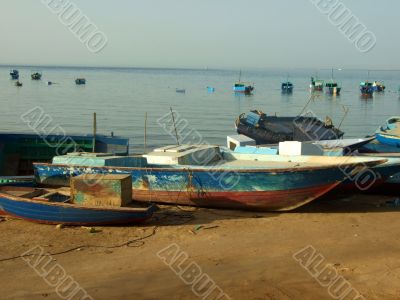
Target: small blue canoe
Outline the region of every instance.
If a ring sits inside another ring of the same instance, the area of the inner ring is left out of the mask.
[[[387,145],[394,146],[400,148],[400,117],[391,117],[391,118],[387,120],[385,125],[381,126],[376,132],[375,135],[377,140],[381,143]]]
[[[26,187],[6,186],[0,187],[0,214],[9,215],[18,218],[38,223],[51,224],[78,225],[94,226],[105,225],[113,225],[135,223],[144,221],[151,217],[156,208],[154,205],[147,207],[115,207],[85,206],[70,203],[69,189],[62,188],[60,189],[39,189]]]

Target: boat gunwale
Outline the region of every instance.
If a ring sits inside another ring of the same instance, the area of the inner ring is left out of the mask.
[[[132,207],[121,207],[103,206],[105,207],[86,206],[78,204],[45,201],[35,200],[23,197],[13,195],[0,190],[0,198],[5,198],[9,200],[23,202],[33,203],[37,204],[41,204],[45,206],[50,206],[70,208],[74,209],[83,210],[91,210],[109,212],[147,212],[151,213],[155,211],[157,205],[152,204],[148,207],[140,207],[136,208]],[[11,184],[11,186],[6,186],[0,187],[3,189],[7,187],[13,187]],[[19,189],[18,187],[14,187],[15,188]],[[6,213],[8,212],[3,209]]]
[[[338,164],[319,166],[309,166],[293,168],[257,168],[259,169],[251,168],[247,169],[243,168],[220,168],[220,169],[209,167],[211,168],[196,168],[184,167],[180,168],[152,167],[129,167],[107,166],[96,166],[74,165],[61,164],[41,163],[33,163],[33,166],[55,167],[80,168],[112,169],[131,171],[135,170],[142,171],[164,171],[171,172],[169,171],[178,172],[186,171],[203,172],[211,171],[214,172],[225,172],[248,173],[280,173],[309,171],[320,170],[326,170],[334,168],[352,167],[356,167],[362,165],[369,167],[374,167],[374,166],[386,163],[389,160],[384,158],[374,160],[349,163]]]

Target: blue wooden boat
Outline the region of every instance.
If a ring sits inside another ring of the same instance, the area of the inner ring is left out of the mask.
[[[108,165],[106,160],[112,160],[112,164],[116,164],[119,160],[115,157],[104,158],[105,161],[95,164],[89,160],[85,163],[82,158],[64,157],[53,158],[53,164],[38,163],[34,164],[36,182],[45,186],[59,186],[68,185],[71,177],[87,173],[104,174],[130,174],[132,178],[132,200],[145,202],[152,201],[167,204],[236,209],[254,209],[268,211],[285,211],[297,208],[316,199],[334,188],[346,178],[345,169],[351,174],[358,174],[360,166],[372,166],[386,161],[379,159],[332,157],[264,155],[242,154],[222,150],[215,146],[180,145],[163,147],[143,156],[130,157],[130,166],[122,167]]]
[[[380,143],[377,139],[373,139],[372,141],[367,144],[362,146],[358,150],[359,153],[400,153],[400,148],[395,146],[388,145]]]
[[[241,72],[240,70],[239,79],[233,86],[233,91],[236,93],[248,95],[250,95],[253,93],[254,89],[254,85],[249,83],[242,82],[241,79]]]
[[[11,70],[10,71],[10,76],[12,80],[18,80],[19,78],[19,71],[15,69]]]
[[[386,88],[386,87],[382,82],[374,81],[373,86],[373,90],[376,92],[384,92]]]
[[[387,120],[385,125],[381,126],[376,132],[375,134],[376,138],[379,142],[383,144],[400,148],[400,117],[391,117],[391,118]]]
[[[353,153],[358,147],[371,140],[371,138],[367,138],[363,139],[352,139],[332,141],[327,141],[311,142],[321,148],[321,155],[328,156],[345,156],[347,157],[356,155],[373,157],[378,159],[387,160],[384,163],[364,169],[365,170],[356,175],[349,175],[333,192],[369,192],[392,180],[392,176],[398,176],[400,179],[400,153],[393,157],[391,155],[371,154],[365,154]],[[234,152],[239,153],[256,153],[260,155],[278,155],[279,145],[266,145],[257,147],[253,146],[238,147],[234,149]],[[315,153],[315,149],[307,148],[310,151]],[[305,155],[310,155],[310,153],[306,153]],[[304,143],[308,144],[309,142]]]
[[[92,226],[125,224],[141,222],[151,217],[156,208],[155,206],[143,208],[139,207],[119,207],[121,208],[109,207],[86,206],[69,203],[70,197],[68,193],[65,189],[53,190],[32,188],[9,186],[0,187],[0,209],[4,214],[29,221],[40,223],[49,224],[82,225]]]
[[[360,89],[361,95],[366,97],[370,97],[372,96],[374,91],[373,84],[371,82],[365,81],[360,83]]]
[[[236,82],[233,87],[233,91],[236,93],[242,93],[240,94],[251,95],[254,90],[254,86],[248,83],[240,82]]]

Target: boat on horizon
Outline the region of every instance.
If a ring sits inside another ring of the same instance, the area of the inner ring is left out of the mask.
[[[342,88],[341,87],[334,79],[334,68],[332,68],[331,71],[331,79],[330,81],[325,83],[326,91],[327,94],[330,95],[335,96],[339,96]],[[340,68],[339,70],[341,70]]]
[[[23,85],[23,83],[19,81],[16,81],[15,84],[15,86],[20,87],[24,86]]]
[[[234,84],[233,89],[234,92],[240,94],[250,95],[253,93],[254,89],[254,84],[252,84],[244,82],[241,81],[241,76],[242,72],[240,70],[238,81]]]
[[[75,84],[78,85],[85,85],[86,83],[86,79],[84,78],[76,78],[75,80]]]
[[[245,113],[241,114],[237,119],[235,123],[236,131],[255,140],[257,144],[275,144],[286,141],[305,141],[328,140],[336,140],[342,138],[345,133],[333,126],[332,122],[329,117],[324,122],[313,116],[302,116],[288,117],[268,116],[261,111],[253,110],[246,115]]]
[[[365,81],[360,83],[360,91],[362,96],[367,97],[372,97],[374,91],[373,84],[371,82]]]
[[[34,80],[41,80],[42,76],[42,73],[37,71],[33,72],[31,75],[31,79]]]
[[[174,145],[160,148],[144,155],[129,157],[130,162],[126,165],[128,158],[104,157],[104,161],[97,161],[97,165],[90,160],[85,160],[91,164],[84,164],[84,158],[70,155],[55,157],[52,163],[34,163],[35,179],[38,184],[45,186],[58,186],[68,185],[71,177],[87,173],[96,174],[130,174],[132,178],[132,197],[134,201],[205,207],[233,209],[243,209],[269,211],[288,211],[304,205],[318,198],[333,189],[346,179],[345,169],[348,174],[357,174],[363,167],[370,167],[384,163],[387,160],[366,158],[341,157],[295,156],[266,155],[262,156],[234,153],[227,149],[226,151],[217,146],[205,145]],[[112,166],[116,163],[125,167]]]
[[[19,71],[15,69],[11,69],[9,74],[12,80],[18,80],[19,78]]]
[[[373,86],[374,91],[377,92],[384,92],[386,88],[386,87],[382,82],[374,81]]]
[[[324,81],[317,78],[311,77],[311,81],[310,86],[311,91],[323,91],[324,85]]]
[[[289,81],[286,81],[281,84],[281,89],[282,93],[286,94],[290,94],[293,93],[293,89],[294,87],[293,83]]]

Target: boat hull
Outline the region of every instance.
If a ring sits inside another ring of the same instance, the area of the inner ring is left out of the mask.
[[[151,207],[147,209],[128,209],[124,208],[120,209],[86,207],[69,204],[57,203],[51,203],[31,200],[12,196],[5,193],[0,193],[0,209],[5,214],[18,218],[34,222],[48,224],[83,225],[110,225],[134,223],[141,222],[151,217],[156,207]]]
[[[296,117],[281,117],[269,116],[265,117],[264,121],[259,121],[257,126],[248,123],[246,116],[240,116],[236,122],[237,133],[245,135],[255,140],[258,145],[267,144],[278,144],[279,142],[290,141],[301,141],[336,140],[343,137],[344,133],[334,127],[327,126],[321,121],[313,117],[300,116]]]
[[[376,133],[376,139],[381,143],[386,145],[393,146],[399,148],[400,148],[400,137],[388,135],[383,134],[379,133]]]
[[[63,186],[69,184],[70,177],[88,173],[115,174],[132,174],[132,196],[135,201],[149,202],[207,207],[241,209],[252,209],[270,211],[280,211],[294,209],[316,199],[334,188],[345,179],[345,175],[338,166],[332,166],[314,169],[305,169],[243,170],[239,169],[235,170],[182,169],[140,168],[94,167],[42,164],[34,164],[36,182],[41,185],[48,186]],[[351,170],[357,166],[351,166]]]

